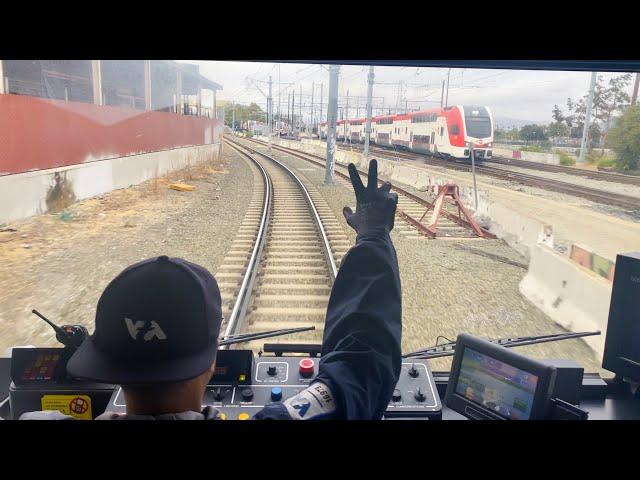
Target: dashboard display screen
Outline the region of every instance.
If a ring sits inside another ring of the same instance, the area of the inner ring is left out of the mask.
[[[60,353],[55,353],[47,352],[45,353],[39,353],[28,362],[24,364],[24,368],[21,375],[21,381],[43,381],[52,380],[54,377],[55,368],[60,358]]]
[[[530,418],[533,403],[538,380],[537,376],[466,347],[464,351],[459,375],[455,390],[457,394],[472,402],[480,405],[507,419],[520,420],[525,420]]]

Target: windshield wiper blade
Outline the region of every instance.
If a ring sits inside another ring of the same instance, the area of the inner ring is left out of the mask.
[[[508,348],[544,343],[564,340],[596,335],[600,335],[601,331],[593,331],[591,332],[571,332],[533,336],[511,337],[507,337],[490,340],[489,341]],[[451,356],[455,353],[456,342],[448,342],[446,343],[409,353],[403,354],[403,358],[417,358],[424,359]]]
[[[315,326],[311,326],[307,327],[301,327],[297,328],[283,329],[259,332],[247,333],[225,336],[219,342],[219,346],[246,342],[258,339],[267,338],[302,332],[313,330],[315,330]]]

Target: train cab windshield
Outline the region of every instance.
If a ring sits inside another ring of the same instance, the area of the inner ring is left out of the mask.
[[[553,384],[550,368],[579,385],[561,399],[574,404],[621,378],[635,377],[640,355],[637,257],[640,246],[640,134],[639,75],[635,71],[591,71],[470,64],[464,66],[294,63],[192,60],[0,60],[0,374],[0,417],[26,409],[59,408],[79,418],[96,417],[106,408],[125,409],[118,386],[101,384],[68,396],[64,366],[68,355],[95,329],[100,298],[114,278],[130,266],[152,258],[184,259],[211,272],[220,292],[219,362],[204,399],[229,416],[252,416],[264,402],[285,400],[318,374],[328,310],[336,278],[359,239],[345,207],[358,210],[349,164],[366,184],[371,159],[376,159],[379,184],[389,181],[398,199],[390,237],[397,257],[402,295],[401,378],[384,415],[442,417],[449,373],[456,367],[457,337],[465,333],[521,354],[538,363],[500,355],[485,344],[469,344],[472,352],[460,359],[457,391],[477,408],[483,401],[509,409],[536,396],[515,384],[505,397],[493,375],[508,372],[511,385],[533,373]],[[162,344],[173,337],[170,329],[128,316],[121,323],[123,339]],[[606,346],[607,332],[632,341]],[[620,319],[635,310],[635,331]],[[616,285],[616,275],[633,280]]]
[[[470,107],[464,106],[464,115],[467,132],[467,136],[475,138],[486,138],[492,136],[492,125],[491,118],[485,107],[477,106],[472,106]]]

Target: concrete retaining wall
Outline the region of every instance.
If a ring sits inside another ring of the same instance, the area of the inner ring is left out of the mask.
[[[603,353],[612,287],[611,283],[598,275],[582,267],[545,245],[538,244],[531,248],[531,254],[528,272],[519,285],[521,293],[557,323],[571,331],[602,330],[602,335],[583,338],[601,358]]]
[[[59,206],[63,207],[74,201],[85,199],[117,189],[131,186],[178,169],[204,161],[217,159],[220,151],[220,143],[188,147],[116,158],[75,165],[2,176],[0,178],[0,224],[46,212]]]

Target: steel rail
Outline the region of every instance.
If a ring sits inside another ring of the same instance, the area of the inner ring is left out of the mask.
[[[247,153],[237,146],[232,142],[228,142],[231,147],[251,160],[258,168],[262,175],[264,184],[263,209],[259,228],[249,261],[228,322],[224,334],[224,338],[234,334],[240,325],[248,306],[255,278],[258,268],[259,260],[263,252],[266,239],[266,232],[269,218],[271,214],[272,204],[272,187],[271,178],[259,162],[254,159]],[[225,344],[219,348],[226,349]]]

